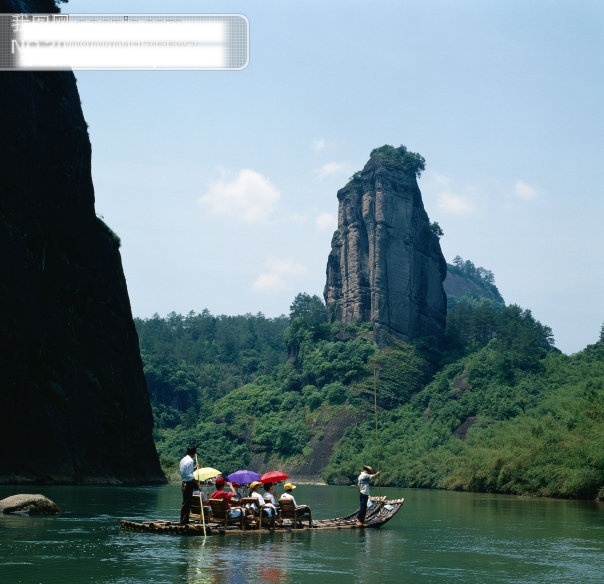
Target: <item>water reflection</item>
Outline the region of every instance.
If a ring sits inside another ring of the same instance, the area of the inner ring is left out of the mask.
[[[211,537],[200,541],[198,545],[193,545],[189,542],[181,544],[188,561],[182,567],[185,582],[192,584],[245,583],[260,582],[283,583],[290,582],[290,563],[291,559],[290,548],[283,539],[286,535],[249,535],[242,536]],[[274,542],[275,537],[282,541]]]

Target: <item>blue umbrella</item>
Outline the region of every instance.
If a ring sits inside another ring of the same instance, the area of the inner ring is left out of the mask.
[[[255,481],[259,481],[260,475],[254,471],[246,470],[238,470],[226,476],[230,482],[234,482],[246,485],[251,483]]]

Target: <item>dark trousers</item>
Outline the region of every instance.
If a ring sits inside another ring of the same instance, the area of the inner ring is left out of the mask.
[[[365,521],[365,515],[366,515],[369,496],[360,492],[360,507],[357,516],[357,520],[362,523]]]
[[[185,524],[189,522],[190,511],[192,502],[193,492],[196,486],[196,481],[190,481],[185,483],[184,481],[182,484],[182,492],[183,496],[180,514],[180,523]]]

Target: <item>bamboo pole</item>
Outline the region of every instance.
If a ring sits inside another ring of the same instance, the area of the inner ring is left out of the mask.
[[[374,362],[374,406],[375,428],[376,454],[376,462],[377,470],[380,471],[380,446],[379,439],[378,422],[377,399],[377,382],[379,371]],[[381,484],[379,480],[379,474],[377,483],[378,489],[378,495],[382,494],[381,493]]]
[[[207,536],[206,532],[206,528],[205,519],[202,488],[201,484],[199,489],[200,493],[200,518],[203,526],[204,538]],[[195,459],[196,465],[199,469],[197,454],[195,454]]]

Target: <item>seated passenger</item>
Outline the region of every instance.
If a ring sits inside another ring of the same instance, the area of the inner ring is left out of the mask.
[[[201,490],[197,489],[193,491],[193,495],[196,496],[201,496],[201,500],[203,504],[204,513],[207,517],[211,511],[211,509],[208,504],[208,499],[207,494],[203,489]]]
[[[275,498],[276,492],[273,488],[273,483],[265,483],[263,486],[264,491],[263,496],[264,500],[269,503],[276,507],[277,506],[277,502]]]
[[[259,488],[262,483],[255,481],[250,484],[250,497],[255,498],[256,500],[255,505],[257,509],[261,510],[262,514],[268,517],[272,518],[276,517],[276,506],[271,502],[264,499],[263,495],[259,492]]]
[[[284,488],[285,492],[281,495],[280,500],[291,500],[293,504],[296,509],[298,516],[304,516],[310,514],[310,509],[308,505],[297,505],[297,504],[293,495],[292,492],[296,487],[296,485],[289,483],[285,483]]]
[[[226,501],[229,519],[237,519],[241,517],[242,512],[241,508],[231,508],[231,500],[235,492],[235,490],[230,483],[226,482],[223,477],[218,477],[215,482],[216,489],[210,496],[211,499],[223,499]],[[228,492],[224,490],[225,483],[230,488],[231,492]]]

